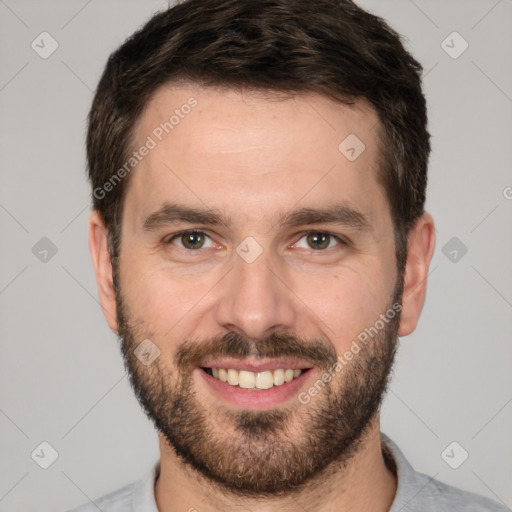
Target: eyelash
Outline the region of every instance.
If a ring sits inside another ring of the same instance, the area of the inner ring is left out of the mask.
[[[301,240],[305,236],[311,234],[323,234],[335,239],[340,245],[345,246],[349,246],[349,242],[342,238],[329,232],[317,230],[308,230],[310,231],[305,231],[299,234],[299,237],[296,243]],[[211,239],[211,237],[204,231],[199,230],[195,229],[191,229],[178,232],[167,238],[163,240],[163,245],[166,246],[171,244],[175,239],[179,238],[184,235],[193,234],[202,234],[206,236]],[[182,249],[188,252],[198,252],[203,248],[197,249],[190,249],[178,247],[180,249]],[[329,249],[310,249],[311,251],[318,252],[325,252]]]

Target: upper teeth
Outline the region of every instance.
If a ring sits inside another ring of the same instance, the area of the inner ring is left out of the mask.
[[[235,369],[222,369],[212,368],[211,370],[214,377],[233,386],[237,386],[248,389],[268,389],[274,386],[278,386],[290,381],[301,375],[302,370],[298,369],[277,369],[273,371],[252,372],[243,370],[239,371]]]

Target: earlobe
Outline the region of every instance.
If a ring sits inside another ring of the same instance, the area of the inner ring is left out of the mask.
[[[108,324],[111,330],[116,333],[118,332],[118,326],[116,310],[116,300],[111,261],[108,249],[108,244],[107,231],[103,223],[101,216],[98,211],[94,210],[90,214],[88,235],[89,241],[89,247],[95,274],[100,304]]]
[[[409,233],[408,240],[408,253],[404,276],[404,287],[402,301],[402,308],[398,336],[406,336],[413,332],[415,329],[425,301],[429,267],[435,247],[435,231],[434,220],[430,214],[425,213],[418,220]]]

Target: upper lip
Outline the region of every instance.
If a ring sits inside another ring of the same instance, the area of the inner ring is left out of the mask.
[[[199,366],[203,368],[230,369],[234,369],[240,371],[249,371],[253,372],[272,371],[278,369],[309,369],[313,367],[310,363],[296,359],[276,358],[260,359],[250,358],[242,359],[223,358],[209,361],[206,361]]]

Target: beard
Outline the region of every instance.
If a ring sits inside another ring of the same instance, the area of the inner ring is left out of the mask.
[[[210,482],[224,491],[246,498],[269,497],[298,492],[306,486],[325,477],[328,471],[343,470],[357,452],[378,414],[391,371],[397,346],[400,311],[373,337],[360,350],[328,383],[322,386],[306,405],[298,400],[290,405],[267,410],[236,410],[225,407],[214,408],[205,397],[198,396],[193,379],[193,372],[205,358],[228,356],[239,358],[254,356],[262,358],[283,357],[298,357],[308,361],[323,374],[336,365],[337,354],[330,344],[323,340],[303,339],[288,334],[276,333],[255,343],[233,332],[207,340],[183,340],[173,355],[162,354],[146,367],[136,356],[134,350],[143,339],[151,338],[151,328],[131,314],[118,285],[116,289],[117,314],[123,359],[134,392],[144,411],[181,462],[197,471]],[[398,279],[388,307],[401,302],[403,284]],[[154,340],[158,346],[173,346],[175,340]]]

